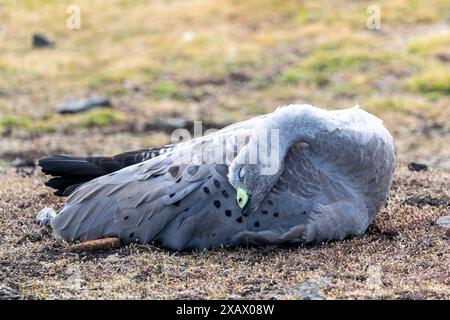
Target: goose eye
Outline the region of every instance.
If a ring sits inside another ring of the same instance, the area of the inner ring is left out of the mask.
[[[243,167],[241,168],[240,169],[238,175],[239,175],[239,179],[241,179],[241,181],[244,177],[245,172],[245,168]]]

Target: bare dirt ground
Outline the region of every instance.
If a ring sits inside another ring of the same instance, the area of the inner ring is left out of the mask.
[[[98,1],[80,0],[62,1],[32,0],[0,2],[0,299],[105,298],[155,299],[176,298],[242,298],[271,299],[324,298],[364,299],[449,299],[449,233],[434,223],[438,218],[450,214],[450,6],[448,0],[413,1],[376,1],[381,10],[381,30],[369,30],[366,24],[370,1],[315,1],[227,0],[219,2],[200,0],[170,1]],[[59,208],[64,202],[43,185],[45,178],[38,170],[30,174],[17,172],[11,165],[16,159],[36,161],[39,157],[56,153],[76,155],[111,155],[130,150],[166,144],[177,122],[190,129],[193,120],[204,120],[208,127],[220,128],[226,124],[273,111],[278,106],[291,103],[307,103],[327,108],[346,108],[357,104],[381,118],[394,137],[398,163],[390,199],[363,237],[313,246],[219,249],[203,252],[174,253],[151,245],[134,245],[94,254],[65,252],[72,245],[53,238],[50,230],[35,223],[36,214],[44,207]],[[101,94],[111,100],[112,107],[71,115],[60,115],[54,111],[67,100],[90,97]],[[68,4],[80,5],[81,29],[69,30],[66,25]],[[34,32],[42,33],[56,43],[52,47],[36,49],[31,46],[31,38]],[[429,171],[413,172],[406,168],[411,161],[427,164]]]
[[[47,299],[87,298],[92,299],[164,299],[168,298],[211,299],[294,299],[301,298],[350,299],[449,299],[449,234],[442,227],[435,225],[436,218],[448,214],[450,207],[450,195],[447,188],[450,182],[450,174],[436,171],[422,172],[410,172],[401,164],[397,170],[389,202],[376,218],[366,234],[358,238],[312,246],[217,249],[208,251],[179,253],[163,250],[151,245],[133,245],[98,253],[67,253],[70,244],[53,238],[50,230],[35,223],[36,212],[47,206],[57,208],[62,202],[42,186],[43,178],[40,174],[23,177],[9,170],[1,172],[0,195],[3,202],[0,208],[0,280],[0,298]]]

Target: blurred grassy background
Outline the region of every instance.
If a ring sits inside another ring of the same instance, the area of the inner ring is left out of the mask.
[[[7,159],[22,152],[54,153],[107,154],[169,142],[166,134],[143,129],[150,120],[160,117],[181,117],[190,120],[205,120],[224,123],[237,121],[274,110],[277,106],[293,103],[307,103],[328,108],[346,108],[357,104],[382,118],[395,137],[399,161],[420,161],[445,170],[450,169],[448,138],[450,131],[450,6],[449,0],[360,1],[227,0],[223,1],[189,0],[182,1],[72,0],[68,1],[34,0],[0,1],[0,158]],[[58,115],[54,109],[66,100],[95,95],[105,95],[113,101],[114,108],[66,116]],[[81,8],[81,30],[70,30],[66,27],[67,7],[73,3]],[[370,4],[379,5],[381,12],[381,30],[369,30],[366,25],[368,16],[367,9]],[[53,48],[35,49],[31,46],[32,33],[40,32],[56,43]]]
[[[324,288],[312,288],[325,298],[416,299],[448,299],[448,232],[436,225],[437,218],[448,214],[450,163],[450,0],[349,1],[201,0],[170,1],[88,0],[0,0],[0,298],[45,299],[66,298],[143,298],[302,299],[301,287],[313,281],[324,283]],[[53,197],[40,172],[22,176],[9,167],[15,158],[37,158],[51,153],[107,155],[169,142],[168,132],[161,132],[156,119],[204,120],[218,126],[272,111],[278,106],[290,103],[308,103],[327,108],[346,108],[358,104],[383,119],[395,139],[398,163],[390,198],[364,236],[315,246],[221,249],[183,254],[164,251],[152,246],[133,245],[110,251],[85,255],[65,252],[69,244],[52,237],[48,228],[35,225],[36,214],[44,207],[60,208],[65,199]],[[84,98],[98,95],[108,96],[114,106],[71,115],[59,115],[55,110],[67,100]],[[68,5],[77,4],[81,10],[81,30],[69,30],[66,25]],[[368,6],[375,4],[381,9],[381,30],[367,29]],[[41,33],[56,43],[53,47],[37,49],[32,47],[31,40],[34,33]],[[432,170],[425,172],[410,172],[405,164],[411,161],[425,162]],[[71,284],[75,269],[81,276],[78,288]],[[374,289],[372,266],[379,274],[379,287]]]

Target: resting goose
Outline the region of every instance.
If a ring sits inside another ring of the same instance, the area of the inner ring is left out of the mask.
[[[75,157],[53,156],[39,160],[44,173],[56,176],[46,184],[59,190],[58,194],[70,194],[65,205],[51,222],[54,234],[67,240],[91,240],[109,236],[119,237],[123,242],[158,243],[164,247],[176,250],[198,249],[245,244],[309,243],[340,239],[363,234],[387,198],[392,181],[395,161],[393,140],[381,120],[357,107],[330,111],[306,105],[289,105],[278,109],[272,113],[234,124],[214,133],[174,145],[130,152],[113,157]]]

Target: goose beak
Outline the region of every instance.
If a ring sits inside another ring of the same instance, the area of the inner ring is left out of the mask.
[[[242,188],[238,187],[237,189],[237,193],[236,198],[238,205],[241,209],[241,212],[243,216],[248,216],[248,215],[250,211],[250,197],[246,191]]]

